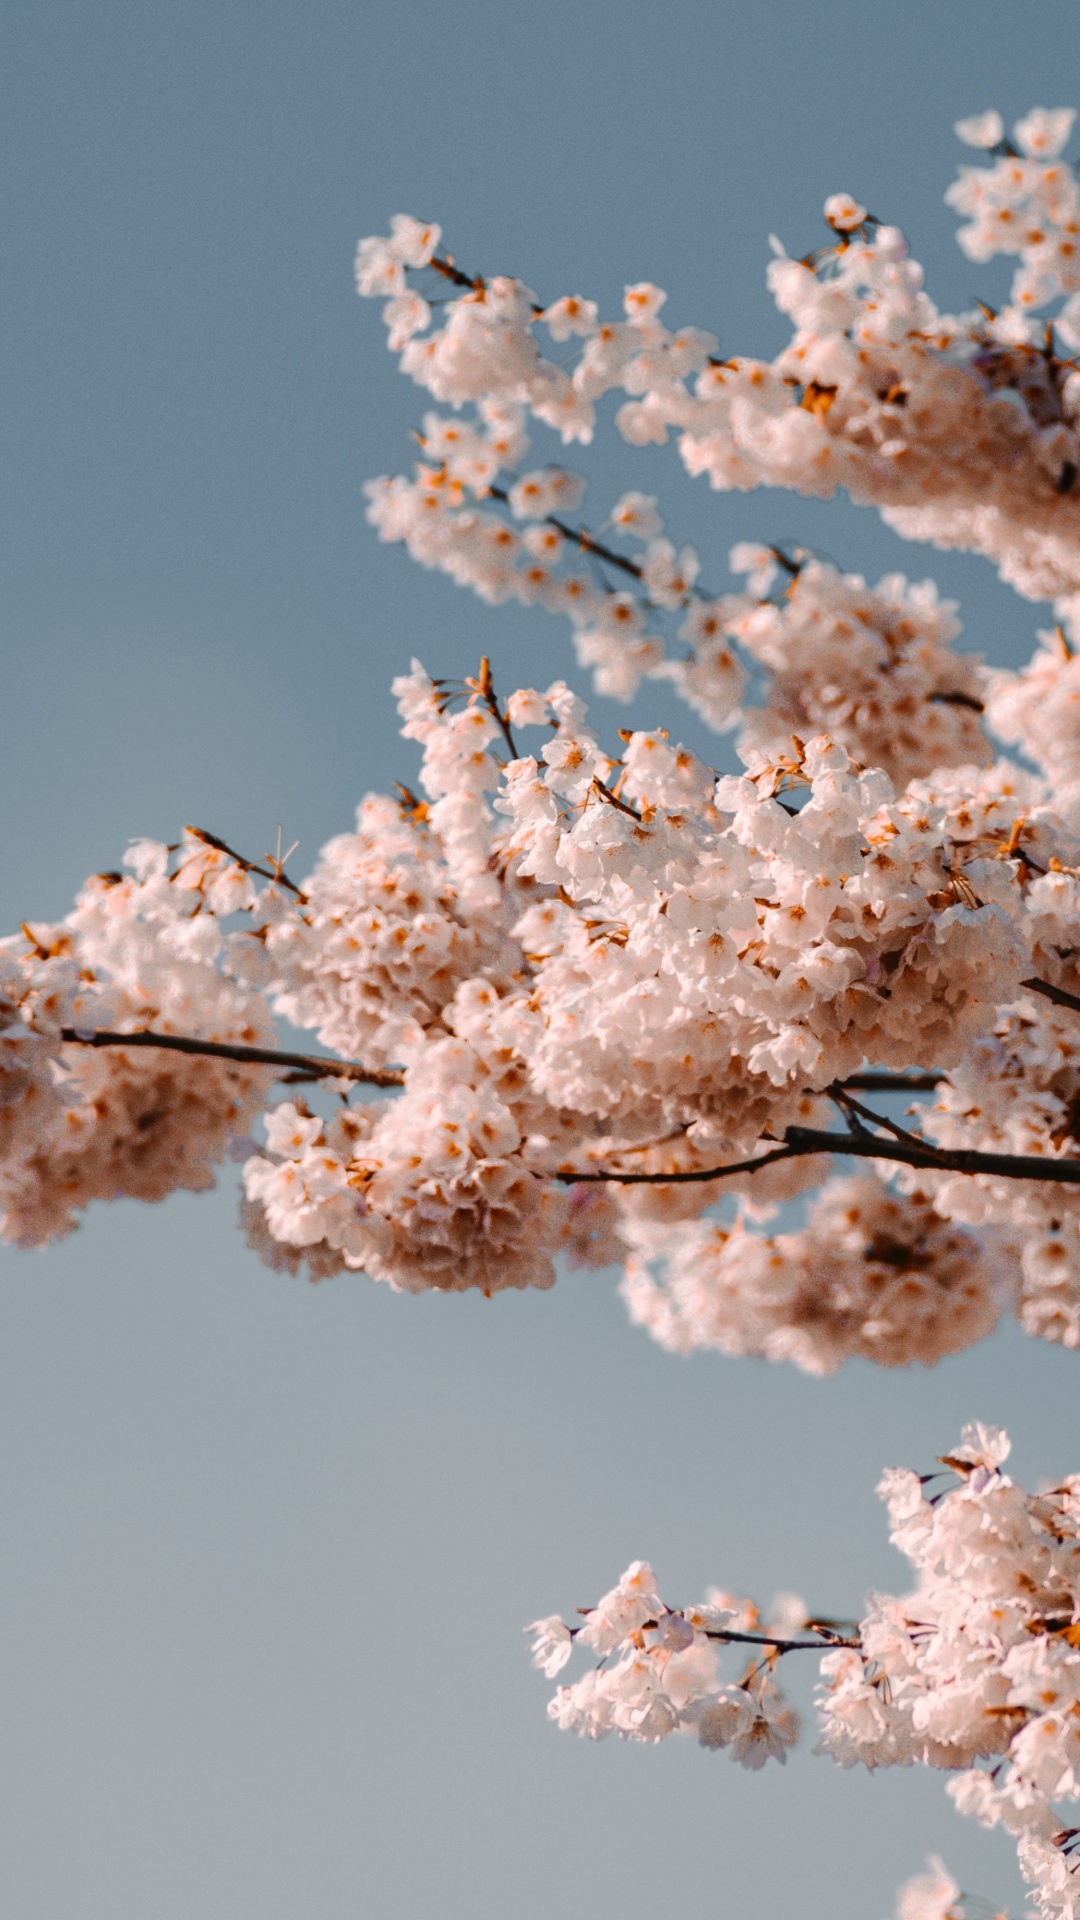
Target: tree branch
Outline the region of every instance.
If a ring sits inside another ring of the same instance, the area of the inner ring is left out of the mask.
[[[797,1157],[822,1154],[890,1160],[925,1170],[1064,1184],[1080,1184],[1080,1159],[996,1154],[963,1149],[937,1149],[910,1136],[904,1141],[866,1133],[845,1133],[788,1126],[782,1145],[758,1157],[717,1167],[661,1173],[640,1173],[603,1170],[588,1172],[559,1171],[555,1178],[565,1184],[589,1183],[656,1184],[707,1183]]]
[[[821,1652],[839,1648],[860,1649],[862,1644],[859,1638],[845,1638],[835,1635],[817,1640],[786,1639],[774,1636],[745,1633],[720,1629],[712,1630],[704,1629],[705,1637],[719,1642],[758,1645],[773,1648],[781,1654],[796,1650],[814,1650]]]
[[[91,1033],[63,1027],[60,1034],[64,1042],[94,1047],[157,1048],[196,1056],[225,1059],[251,1065],[264,1064],[290,1069],[304,1079],[341,1078],[382,1087],[404,1085],[404,1070],[397,1068],[375,1069],[354,1062],[340,1061],[273,1049],[202,1040],[186,1036],[159,1034],[143,1030],[132,1033],[101,1031]]]
[[[584,552],[589,553],[604,562],[621,570],[639,582],[643,577],[643,570],[637,563],[595,539],[584,529],[576,529],[554,515],[545,515],[541,523],[549,525]],[[509,492],[496,484],[486,488],[487,496],[509,504]]]
[[[907,1074],[870,1070],[849,1075],[836,1083],[839,1088],[876,1092],[913,1092],[932,1091],[948,1077],[942,1073],[926,1072]]]
[[[797,1650],[810,1650],[823,1652],[838,1648],[861,1649],[862,1642],[858,1637],[847,1638],[825,1629],[818,1629],[810,1625],[810,1631],[821,1632],[822,1637],[816,1640],[800,1639],[722,1629],[701,1629],[707,1639],[719,1642],[754,1645],[773,1649],[781,1654]],[[641,1632],[659,1627],[662,1623],[659,1618],[642,1622]],[[571,1639],[581,1634],[582,1628],[571,1628]],[[586,1614],[593,1609],[580,1609]]]
[[[516,760],[520,755],[506,714],[500,707],[494,686],[489,657],[482,655],[478,678],[474,683],[470,683],[481,696],[487,708],[499,727],[512,759]]]
[[[443,257],[434,254],[428,263],[431,268],[453,284],[471,291],[481,291],[486,283],[479,275],[471,277],[456,266],[451,257]],[[537,307],[536,312],[544,310]]]
[[[1065,1184],[1080,1184],[1080,1159],[999,1154],[963,1149],[938,1149],[920,1142],[912,1136],[905,1142],[873,1135],[844,1135],[792,1126],[785,1131],[785,1143],[795,1155],[837,1152],[850,1156],[891,1160],[927,1170]]]
[[[188,825],[184,830],[200,841],[227,855],[244,871],[266,878],[286,888],[303,904],[307,904],[308,897],[284,872],[279,861],[274,861],[274,870],[259,865],[240,854],[220,838],[208,830]]]
[[[652,1184],[665,1185],[718,1180],[741,1172],[752,1172],[770,1164],[796,1157],[795,1151],[788,1144],[784,1144],[757,1157],[711,1169],[699,1169],[660,1173],[640,1173],[605,1170],[582,1172],[560,1169],[555,1177],[564,1184],[611,1182],[627,1184]],[[845,1136],[835,1134],[827,1136],[832,1140],[842,1140]],[[807,1151],[821,1151],[815,1148]]]
[[[471,276],[457,267],[452,256],[434,254],[427,263],[428,267],[436,272],[452,284],[474,292],[483,292],[487,283],[483,276]],[[718,367],[729,366],[736,363],[721,360],[714,356],[709,356],[709,364]],[[531,307],[535,317],[540,318],[546,310],[543,305],[534,301]]]
[[[928,697],[931,702],[966,708],[981,715],[985,710],[985,704],[969,694],[959,691],[933,692]]]
[[[868,1131],[863,1122],[869,1122],[883,1127],[895,1139],[906,1145],[922,1148],[923,1143],[908,1131],[900,1127],[890,1119],[866,1107],[856,1100],[837,1083],[828,1089],[828,1096],[841,1108],[841,1117],[846,1120],[852,1131],[861,1135]]]
[[[1043,996],[1054,1004],[1080,1012],[1080,996],[1074,994],[1036,978],[1030,978],[1021,983],[1022,988]]]

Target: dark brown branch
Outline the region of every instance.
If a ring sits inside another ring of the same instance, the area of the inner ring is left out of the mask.
[[[547,516],[549,522],[558,532],[585,552],[593,555],[600,560],[621,570],[639,581],[643,579],[643,569],[627,556],[620,554],[595,538],[585,529],[575,529],[555,516]]]
[[[1054,1004],[1080,1012],[1080,997],[1054,985],[1036,978],[1031,978],[1020,983],[1023,989],[1034,992],[1046,998]]]
[[[846,1119],[853,1131],[862,1134],[868,1130],[863,1123],[868,1122],[885,1128],[892,1137],[905,1144],[920,1147],[924,1144],[908,1131],[899,1126],[889,1118],[869,1109],[856,1100],[837,1083],[828,1089],[829,1096],[840,1108],[842,1117]]]
[[[1080,1184],[1080,1159],[1052,1159],[1048,1157],[998,1154],[962,1149],[940,1150],[911,1140],[910,1144],[874,1136],[844,1136],[792,1126],[785,1132],[785,1142],[795,1154],[838,1152],[855,1157],[880,1158],[929,1170],[1063,1184]]]
[[[786,1128],[783,1144],[755,1158],[716,1167],[661,1173],[640,1173],[603,1170],[588,1172],[560,1171],[556,1177],[565,1184],[606,1182],[626,1184],[658,1184],[707,1183],[797,1157],[822,1154],[890,1160],[928,1171],[947,1172],[1062,1184],[1080,1184],[1080,1159],[995,1154],[963,1149],[939,1150],[910,1136],[904,1141],[867,1133],[843,1133],[792,1126]]]
[[[848,1076],[836,1083],[840,1088],[874,1092],[919,1092],[932,1091],[948,1077],[942,1073],[925,1072],[908,1074],[869,1070]]]
[[[599,776],[594,775],[592,782],[592,789],[596,791],[606,803],[641,824],[642,816],[638,811],[620,799],[617,794],[600,780]]]
[[[480,294],[485,290],[486,282],[482,276],[470,276],[458,268],[449,257],[432,256],[428,265],[453,284]],[[532,311],[535,316],[540,317],[545,310],[542,305],[532,302]]]
[[[187,825],[185,831],[204,843],[226,854],[244,871],[258,875],[279,884],[295,895],[301,903],[306,904],[308,896],[290,880],[281,868],[279,863],[275,863],[276,871],[260,866],[238,853],[221,839],[207,830]]]
[[[478,292],[483,290],[486,283],[481,276],[470,276],[455,265],[452,258],[433,255],[427,265],[453,284],[468,290]]]
[[[822,1637],[816,1640],[787,1638],[780,1636],[750,1633],[724,1629],[701,1629],[706,1638],[723,1643],[745,1644],[770,1648],[781,1654],[797,1650],[810,1650],[824,1652],[839,1648],[860,1649],[862,1644],[859,1638],[846,1638],[836,1634],[823,1632]],[[642,1622],[641,1632],[655,1629],[662,1624],[659,1619]],[[571,1638],[576,1638],[582,1629],[570,1629]],[[580,1609],[587,1614],[592,1609]]]
[[[143,1030],[132,1033],[101,1031],[91,1033],[63,1027],[61,1037],[66,1043],[97,1047],[153,1048],[174,1051],[196,1056],[226,1059],[243,1064],[280,1066],[291,1070],[304,1079],[341,1078],[383,1087],[404,1085],[404,1070],[397,1068],[374,1069],[355,1062],[339,1061],[273,1049],[202,1040],[186,1036],[159,1034]]]
[[[935,692],[928,696],[931,702],[963,707],[980,714],[985,711],[984,703],[969,694],[959,691]]]
[[[729,1163],[718,1168],[655,1173],[640,1173],[613,1170],[575,1171],[560,1169],[555,1177],[564,1184],[611,1182],[627,1184],[651,1184],[664,1185],[712,1181],[743,1172],[753,1172],[765,1166],[795,1157],[794,1151],[785,1143],[762,1155],[738,1162]],[[833,1134],[829,1139],[840,1140],[845,1136]]]
[[[774,1648],[779,1654],[797,1650],[813,1650],[823,1652],[839,1648],[859,1650],[862,1644],[859,1638],[843,1638],[837,1635],[817,1640],[786,1639],[774,1636],[745,1633],[720,1629],[712,1630],[704,1629],[705,1637],[719,1642],[758,1645]]]

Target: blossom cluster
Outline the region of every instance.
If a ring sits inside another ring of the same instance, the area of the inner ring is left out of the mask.
[[[888,1470],[878,1488],[889,1509],[891,1541],[916,1569],[916,1588],[906,1596],[871,1595],[866,1615],[852,1631],[810,1618],[795,1596],[784,1596],[764,1625],[749,1601],[714,1591],[703,1606],[672,1610],[661,1598],[651,1567],[637,1561],[576,1630],[555,1616],[533,1623],[533,1662],[552,1678],[582,1646],[597,1663],[580,1679],[559,1687],[548,1708],[559,1727],[597,1738],[610,1732],[651,1742],[682,1730],[752,1768],[785,1757],[799,1729],[772,1676],[784,1656],[822,1646],[819,1750],[844,1766],[929,1765],[954,1774],[948,1791],[960,1811],[1015,1835],[1020,1865],[1044,1920],[1074,1920],[1080,1909],[1075,1836],[1061,1805],[1080,1798],[1080,1475],[1030,1495],[1001,1470],[1011,1448],[1005,1432],[976,1422],[965,1428],[959,1445],[942,1458],[940,1475]],[[901,1916],[953,1911],[960,1891],[937,1862],[933,1875],[906,1888]],[[724,1682],[718,1670],[718,1647],[754,1641],[749,1667],[738,1682]]]
[[[499,762],[491,750],[500,727],[475,689],[459,711],[419,667],[396,684],[408,732],[425,744],[421,784],[434,802],[364,803],[358,835],[333,843],[294,909],[279,916],[261,946],[276,1004],[336,1048],[360,1045],[377,1062],[392,1048],[406,1065],[403,1095],[350,1108],[348,1151],[313,1117],[286,1151],[274,1120],[268,1149],[245,1168],[247,1193],[272,1239],[411,1288],[548,1284],[560,1249],[590,1261],[619,1257],[657,1222],[699,1215],[716,1195],[715,1183],[669,1186],[663,1177],[740,1160],[791,1123],[828,1117],[822,1091],[868,1058],[900,1067],[921,1058],[960,1063],[1013,997],[1032,962],[1026,900],[1031,875],[1015,846],[1066,848],[1065,829],[1021,775],[1005,766],[913,784],[897,798],[884,772],[857,772],[844,751],[820,735],[784,775],[804,804],[792,811],[774,795],[781,771],[770,764],[741,779],[720,778],[657,732],[628,734],[617,761],[602,749],[579,700],[563,685],[511,694],[505,710],[515,728],[546,730],[539,754]],[[941,1233],[940,1260],[948,1270],[934,1334],[910,1337],[924,1359],[988,1329],[1004,1297],[1000,1260],[968,1235]],[[655,1174],[656,1185],[590,1190],[571,1176],[611,1162]],[[735,1176],[751,1208],[800,1190],[807,1175]],[[919,1226],[907,1275],[936,1267]],[[870,1351],[872,1336],[847,1334],[848,1351]]]
[[[856,1354],[882,1365],[929,1364],[991,1333],[1004,1307],[1016,1304],[1015,1258],[998,1237],[971,1234],[937,1212],[928,1197],[917,1189],[905,1196],[874,1175],[830,1179],[813,1202],[804,1229],[768,1237],[738,1220],[732,1229],[701,1219],[675,1225],[641,1222],[628,1235],[632,1249],[622,1290],[632,1319],[676,1353],[711,1347],[730,1353],[794,1362],[804,1371],[823,1376]]]
[[[999,740],[1019,748],[1042,769],[1060,802],[1070,806],[1080,783],[1080,672],[1066,631],[1060,624],[1053,632],[1040,632],[1040,643],[1028,664],[1020,671],[999,670],[985,675],[984,696],[987,723]]]
[[[692,325],[670,329],[660,317],[668,295],[648,282],[627,286],[622,317],[604,321],[595,302],[570,295],[545,304],[527,286],[506,277],[470,280],[436,252],[439,229],[419,257],[413,241],[420,224],[399,217],[391,237],[362,242],[357,265],[362,296],[392,294],[385,315],[403,370],[442,404],[473,410],[473,420],[427,415],[423,440],[432,461],[414,482],[377,482],[372,513],[386,538],[406,539],[418,556],[494,598],[512,591],[566,609],[566,585],[507,579],[508,571],[547,573],[544,550],[529,551],[515,564],[516,537],[464,503],[487,495],[505,469],[504,493],[515,486],[530,418],[558,431],[564,444],[592,439],[604,394],[625,393],[614,424],[629,445],[663,444],[675,432],[684,465],[719,489],[782,486],[828,499],[841,486],[909,537],[985,553],[1012,585],[1031,597],[1064,599],[1079,591],[1080,381],[1067,355],[1080,344],[1077,257],[1080,199],[1074,174],[1060,156],[1073,124],[1070,110],[1036,111],[1016,125],[1015,144],[1003,142],[996,114],[959,123],[961,138],[1004,149],[991,166],[965,168],[947,197],[968,220],[960,238],[972,258],[1019,253],[1021,264],[1008,306],[953,315],[938,311],[897,227],[884,225],[847,193],[826,202],[830,244],[802,258],[789,258],[777,240],[768,285],[795,329],[791,342],[773,362],[721,354],[715,334]],[[465,288],[438,312],[405,285],[407,269],[433,266]],[[534,498],[541,519],[559,496],[558,470],[546,468]],[[424,529],[442,519],[446,500],[465,512],[466,527]],[[537,334],[571,350],[573,364],[544,355]],[[1068,295],[1045,336],[1045,308]],[[673,548],[664,563],[686,579]]]
[[[597,1662],[579,1681],[557,1689],[548,1713],[559,1727],[598,1740],[615,1731],[625,1738],[652,1743],[691,1728],[702,1747],[727,1749],[733,1761],[757,1771],[772,1757],[783,1763],[799,1735],[799,1720],[771,1676],[776,1657],[753,1602],[715,1589],[702,1604],[673,1611],[661,1600],[653,1568],[638,1560],[573,1630],[557,1615],[531,1623],[533,1663],[551,1678],[562,1670],[576,1647],[588,1649]],[[737,1681],[724,1681],[720,1669],[720,1646],[731,1633],[755,1635],[760,1643]],[[796,1595],[782,1595],[774,1606],[768,1628],[784,1636],[806,1624],[805,1608]]]
[[[1067,297],[1054,322],[1068,346],[1080,348],[1080,195],[1072,170],[1060,157],[1071,135],[1076,116],[1073,109],[1036,109],[1015,123],[1012,142],[1005,139],[1002,118],[993,111],[959,122],[955,131],[966,144],[993,154],[995,164],[988,167],[964,167],[945,197],[949,205],[969,220],[956,237],[969,258],[981,264],[997,254],[1017,255],[1019,262],[1011,287],[1009,303],[998,319],[1018,343],[1038,343],[1032,316],[1057,298]]]
[[[940,1858],[929,1856],[926,1871],[910,1877],[898,1891],[895,1909],[895,1920],[987,1920],[992,1911],[993,1920],[1008,1920],[1005,1911],[992,1909],[985,1899],[966,1895]]]
[[[556,484],[582,490],[575,477],[559,469],[527,475],[508,495],[516,513],[545,514],[519,533],[504,517],[471,501],[451,459],[438,469],[422,466],[417,478],[372,482],[368,514],[385,540],[401,540],[420,564],[441,569],[494,605],[510,598],[566,615],[573,626],[576,654],[600,694],[629,702],[645,678],[669,681],[715,732],[740,726],[737,748],[776,753],[792,736],[828,731],[860,760],[883,764],[900,781],[939,765],[987,759],[978,719],[989,682],[976,657],[956,653],[950,644],[960,632],[953,605],[940,603],[932,581],[911,586],[902,575],[888,576],[874,589],[824,560],[741,543],[731,551],[731,570],[751,575],[749,593],[712,595],[698,588],[699,558],[688,545],[676,553],[650,496],[627,494],[617,502],[609,521],[624,530],[620,552],[591,539],[585,551],[604,573],[604,555],[614,555],[637,583],[630,589],[596,578],[583,568],[581,547],[552,521],[560,507]],[[673,657],[664,627],[674,610],[680,616],[672,637],[686,652]],[[746,701],[754,680],[764,681],[762,704]],[[522,509],[522,488],[533,496]]]
[[[752,767],[756,759],[775,762],[789,750],[792,736],[804,739],[826,732],[859,763],[883,767],[898,788],[943,766],[985,766],[993,756],[979,722],[991,680],[975,655],[957,653],[950,644],[961,632],[954,603],[940,601],[932,581],[910,585],[903,575],[886,576],[873,590],[857,575],[845,575],[829,563],[807,557],[787,579],[774,553],[744,544],[731,555],[734,569],[753,573],[753,592],[724,600],[724,626],[730,640],[767,675],[764,703],[745,709],[736,742],[739,755]],[[711,686],[709,664],[699,647],[693,661],[670,673],[699,712]],[[778,575],[784,590],[774,592]]]
[[[263,1107],[274,1074],[263,1066],[165,1051],[88,1044],[97,1032],[136,1033],[147,1028],[217,1045],[266,1046],[275,1038],[272,1015],[260,991],[243,983],[242,937],[225,933],[219,920],[255,899],[249,879],[235,864],[198,840],[188,839],[171,869],[169,849],[141,842],[129,853],[130,876],[112,872],[91,878],[72,913],[59,925],[32,924],[0,945],[0,1194],[3,1236],[30,1247],[70,1231],[90,1200],[129,1197],[154,1201],[179,1188],[198,1191],[214,1185],[214,1168]]]

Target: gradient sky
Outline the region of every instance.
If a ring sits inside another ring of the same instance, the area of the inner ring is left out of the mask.
[[[524,1661],[522,1622],[593,1600],[635,1554],[649,1555],[675,1601],[719,1581],[760,1595],[795,1585],[818,1610],[856,1609],[867,1588],[904,1579],[872,1490],[884,1464],[925,1465],[972,1416],[1010,1424],[1022,1476],[1080,1468],[1076,1359],[1008,1330],[926,1375],[885,1375],[856,1363],[831,1382],[715,1356],[679,1363],[628,1326],[610,1275],[565,1277],[550,1296],[407,1300],[358,1277],[312,1289],[265,1271],[240,1243],[231,1182],[212,1197],[94,1210],[78,1235],[45,1254],[0,1256],[0,1876],[3,1911],[24,1920],[648,1920],[885,1919],[898,1882],[940,1851],[969,1889],[1021,1907],[1010,1844],[955,1818],[938,1777],[845,1775],[805,1751],[762,1778],[678,1741],[655,1751],[571,1742],[545,1723],[546,1683]],[[460,676],[487,650],[503,685],[574,674],[568,632],[539,612],[488,609],[378,544],[362,517],[361,481],[405,466],[423,398],[394,372],[377,318],[351,291],[354,243],[400,208],[438,219],[463,262],[615,305],[627,280],[667,286],[672,318],[710,326],[729,351],[774,351],[785,335],[763,287],[770,229],[798,253],[818,242],[824,195],[845,188],[906,230],[942,305],[957,307],[1003,283],[959,254],[941,197],[961,153],[950,129],[958,114],[1078,100],[1078,0],[910,0],[900,9],[845,0],[550,3],[191,0],[8,1],[0,21],[5,166],[0,601],[3,660],[4,925],[62,913],[85,873],[116,864],[129,837],[201,823],[259,854],[282,823],[302,868],[368,789],[414,772],[415,751],[397,738],[387,682],[417,652],[433,672]],[[1004,663],[1028,652],[1039,617],[974,560],[916,552],[858,511],[771,494],[720,498],[682,476],[674,454],[604,445],[573,455],[606,503],[629,484],[662,491],[674,533],[700,547],[705,579],[720,586],[735,538],[806,539],[858,570],[931,573],[963,603],[968,643]],[[650,691],[631,716],[698,739],[693,718]],[[627,715],[598,701],[604,729]]]

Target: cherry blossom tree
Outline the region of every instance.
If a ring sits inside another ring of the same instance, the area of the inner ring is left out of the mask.
[[[1080,593],[1080,188],[1064,158],[1073,112],[1035,109],[1007,137],[992,111],[956,127],[978,158],[948,191],[969,259],[1017,256],[1008,303],[951,316],[937,310],[900,233],[845,193],[826,201],[824,245],[793,259],[776,240],[768,282],[793,336],[774,362],[723,354],[713,334],[662,320],[666,294],[637,283],[614,320],[581,294],[542,298],[514,277],[465,272],[433,226],[403,214],[358,249],[359,293],[383,299],[391,351],[440,409],[424,413],[415,472],[370,484],[368,513],[380,536],[495,605],[513,600],[566,618],[597,695],[626,703],[647,681],[667,682],[714,734],[733,734],[738,776],[652,730],[596,728],[566,682],[500,693],[489,659],[460,681],[414,669],[394,683],[406,736],[423,751],[417,788],[370,796],[300,884],[286,871],[291,851],[251,858],[205,827],[129,849],[123,869],[95,875],[61,924],[28,923],[0,946],[0,1232],[27,1248],[71,1231],[90,1201],[209,1187],[227,1156],[243,1163],[244,1231],[269,1266],[316,1280],[357,1271],[404,1291],[550,1287],[556,1267],[621,1265],[629,1315],[675,1352],[711,1346],[828,1374],[856,1354],[884,1366],[929,1364],[982,1338],[1008,1312],[1034,1337],[1080,1348]],[[571,1630],[556,1615],[534,1626],[535,1660],[553,1677],[579,1644],[600,1661],[551,1703],[560,1726],[657,1742],[678,1729],[754,1768],[784,1756],[798,1729],[774,1678],[782,1656],[815,1649],[822,1658],[822,1748],[844,1764],[930,1764],[953,1771],[957,1806],[1011,1830],[1043,1915],[1080,1915],[1072,1832],[1056,1804],[1080,1796],[1080,1479],[1028,1497],[1002,1471],[1008,1441],[976,1423],[942,1462],[949,1484],[894,1472],[883,1482],[896,1542],[918,1569],[914,1595],[876,1598],[861,1623],[811,1619],[793,1596],[771,1618],[729,1593],[670,1609],[640,1562]],[[1054,605],[1028,666],[1003,672],[956,648],[960,622],[930,581],[866,580],[805,549],[740,543],[729,561],[741,591],[713,592],[693,549],[669,536],[654,496],[627,490],[598,522],[582,519],[586,484],[560,464],[528,465],[537,424],[570,445],[590,442],[615,392],[614,430],[631,447],[675,441],[685,468],[721,491],[771,486],[873,506],[902,537],[983,554],[1020,595]],[[957,1887],[938,1866],[902,1894],[902,1920],[959,1912]],[[310,1052],[286,1050],[277,1020],[313,1035]],[[724,1678],[723,1647],[747,1664]]]

